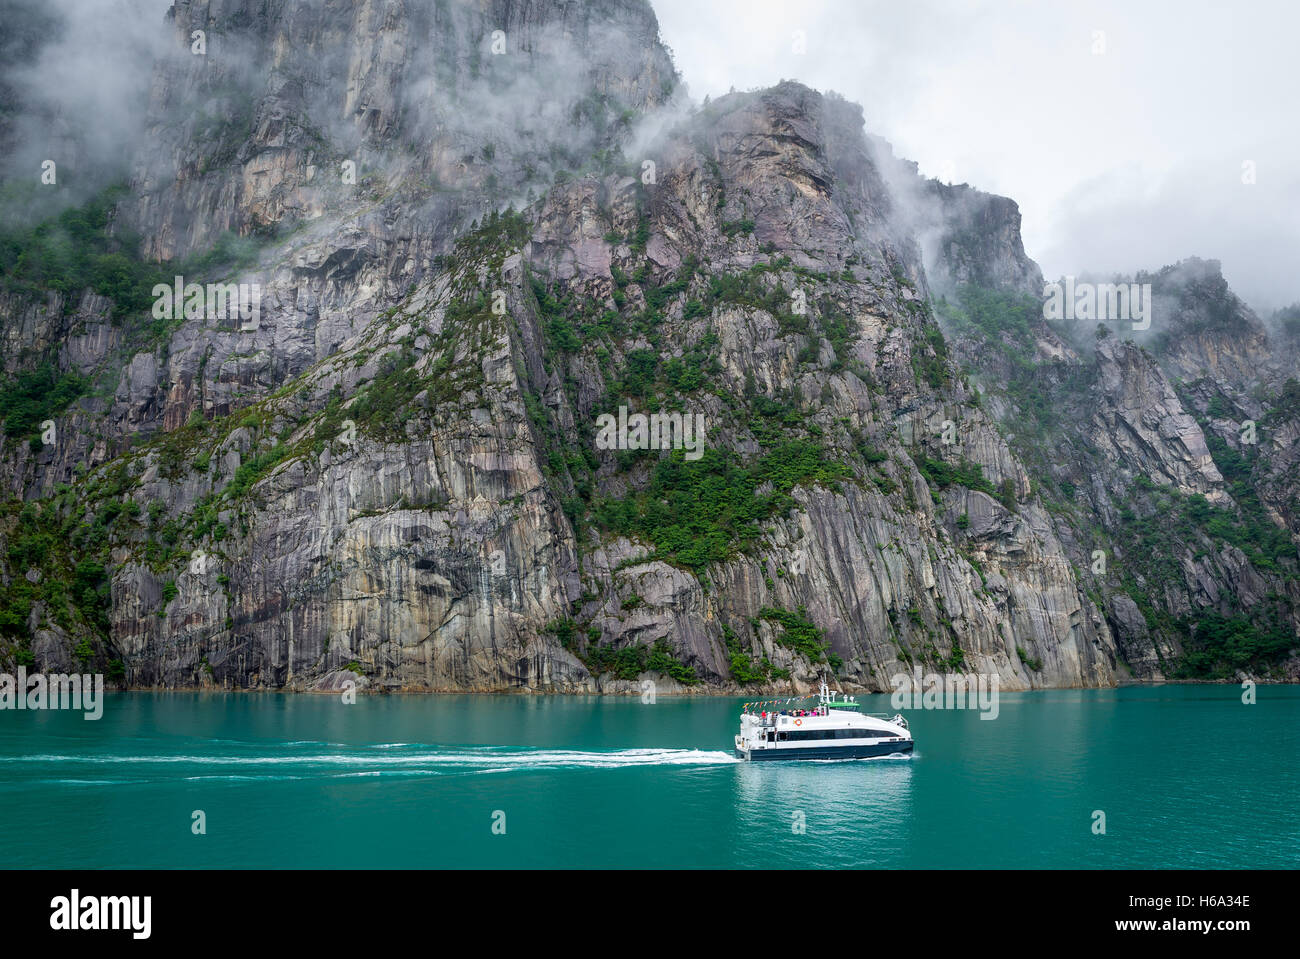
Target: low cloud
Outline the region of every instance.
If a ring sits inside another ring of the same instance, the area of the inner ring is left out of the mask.
[[[1300,7],[1267,0],[1246,0],[1225,8],[1190,7],[1176,0],[1007,3],[1000,0],[919,0],[907,3],[812,0],[795,6],[780,0],[653,0],[666,42],[673,48],[682,77],[697,98],[794,79],[863,104],[868,131],[891,140],[898,155],[917,161],[923,174],[1008,196],[1021,206],[1026,249],[1049,276],[1095,270],[1155,268],[1191,256],[1220,259],[1232,285],[1259,307],[1300,300],[1300,284],[1291,265],[1300,260],[1300,180],[1294,173],[1300,153],[1300,128],[1294,122],[1294,38],[1300,31]],[[1256,163],[1257,184],[1241,184],[1242,162]],[[802,33],[805,53],[795,53],[795,32]]]

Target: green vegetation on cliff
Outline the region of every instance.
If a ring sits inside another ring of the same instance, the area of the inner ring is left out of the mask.
[[[686,460],[680,450],[658,460],[645,490],[627,497],[600,497],[594,510],[598,525],[617,535],[644,537],[655,545],[655,556],[699,571],[708,565],[729,558],[737,548],[756,541],[761,534],[759,522],[787,511],[795,505],[791,492],[796,485],[812,483],[833,484],[850,476],[848,468],[828,458],[825,451],[811,442],[792,441],[745,465],[730,451],[708,448],[697,461]]]
[[[759,619],[775,622],[783,628],[776,638],[777,643],[793,650],[807,658],[810,663],[826,661],[834,654],[829,654],[829,646],[824,639],[824,631],[815,626],[807,617],[805,608],[801,606],[797,611],[765,607],[761,609],[758,615]],[[837,668],[838,656],[832,663],[833,668]]]
[[[39,449],[41,444],[38,436],[41,422],[58,416],[86,390],[87,379],[73,372],[61,373],[47,362],[31,370],[22,372],[0,383],[0,421],[3,421],[5,434],[12,437],[30,436],[33,449]]]

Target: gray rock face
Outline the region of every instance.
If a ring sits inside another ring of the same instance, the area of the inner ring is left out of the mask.
[[[1186,676],[1185,660],[1204,663],[1206,654],[1198,632],[1224,629],[1250,642],[1291,643],[1297,630],[1294,483],[1289,439],[1295,432],[1294,362],[1282,361],[1262,324],[1228,291],[1214,262],[1191,260],[1136,279],[1152,282],[1155,292],[1152,332],[1128,334],[1055,327],[1044,320],[1035,300],[1023,307],[1014,284],[991,289],[1014,298],[1026,327],[980,328],[955,314],[945,320],[955,353],[986,392],[984,405],[1010,429],[1009,437],[1044,493],[1055,530],[1089,594],[1104,611],[1122,659],[1134,676],[1153,678]],[[1255,667],[1255,675],[1294,676],[1288,659],[1275,657],[1271,668]],[[954,298],[967,307],[990,295],[986,287],[972,293],[957,286]]]
[[[641,2],[292,5],[180,2],[169,13],[178,52],[159,64],[149,107],[151,128],[120,215],[141,233],[143,256],[174,258],[209,249],[227,230],[258,241],[255,262],[231,278],[261,285],[259,326],[186,318],[151,343],[109,319],[110,304],[88,294],[75,310],[5,299],[6,357],[55,350],[60,364],[111,382],[60,417],[61,442],[39,452],[5,437],[0,472],[13,494],[46,501],[74,482],[82,506],[59,500],[60,517],[93,525],[114,505],[101,545],[111,583],[104,625],[33,606],[33,655],[52,668],[85,636],[136,685],[384,689],[636,692],[647,678],[662,692],[738,688],[740,664],[763,672],[751,689],[806,688],[832,667],[845,687],[880,690],[916,665],[998,675],[1002,688],[1109,685],[1130,673],[1158,678],[1181,649],[1153,631],[1127,594],[1099,593],[1080,531],[1053,512],[999,417],[1007,402],[980,403],[932,316],[929,293],[974,284],[1039,294],[1042,275],[1024,252],[1014,202],[924,182],[864,133],[860,109],[792,83],[687,110],[670,98],[676,79],[649,6]],[[609,503],[663,509],[658,454],[637,456],[595,444],[597,416],[652,402],[706,420],[709,453],[769,465],[751,500],[774,495],[805,444],[840,472],[802,473],[779,508],[733,527],[725,554],[697,564],[653,534],[608,521]],[[1231,504],[1200,427],[1155,361],[1132,345],[1098,344],[1095,410],[1078,427],[1109,467],[1102,491],[1136,477]],[[1241,554],[1187,559],[1185,606],[1267,594],[1271,586]],[[1081,364],[1077,350],[1044,326],[1035,349],[1047,361]],[[821,632],[826,660],[791,640],[791,616]],[[187,52],[193,29],[209,32],[206,59]],[[0,525],[0,540],[19,537],[17,513]]]
[[[408,243],[439,229],[439,219],[523,199],[528,189],[543,193],[558,169],[576,170],[596,150],[607,147],[624,111],[642,111],[666,100],[677,79],[648,4],[635,0],[609,0],[598,5],[566,3],[457,2],[422,4],[375,0],[343,5],[266,5],[256,0],[179,0],[168,13],[176,52],[158,64],[150,105],[149,149],[139,152],[133,185],[138,197],[130,218],[144,236],[144,254],[167,259],[204,247],[228,229],[243,235],[293,222],[307,222],[348,209],[373,208],[389,236]],[[196,29],[207,32],[207,53],[195,56],[191,39]]]
[[[1096,447],[1120,466],[1145,476],[1160,485],[1172,484],[1185,493],[1200,493],[1213,502],[1228,503],[1229,498],[1223,487],[1223,478],[1213,461],[1198,423],[1185,409],[1153,358],[1134,344],[1108,337],[1097,342],[1099,404],[1089,436]]]

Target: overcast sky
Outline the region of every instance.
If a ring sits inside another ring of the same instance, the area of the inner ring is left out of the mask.
[[[1233,0],[1216,4],[1181,0],[1056,0],[651,0],[682,75],[696,99],[796,79],[863,104],[868,128],[893,142],[897,154],[918,162],[923,173],[1012,197],[1020,204],[1026,249],[1051,279],[1070,272],[1152,269],[1191,255],[1220,259],[1230,285],[1259,309],[1300,301],[1300,20],[1300,4],[1284,0]],[[795,31],[806,36],[806,54],[793,52]],[[1242,183],[1246,161],[1254,162],[1255,184]]]

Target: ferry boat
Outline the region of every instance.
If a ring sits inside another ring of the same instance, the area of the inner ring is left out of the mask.
[[[810,708],[798,706],[799,700],[746,703],[741,714],[740,733],[735,737],[735,755],[746,761],[814,759],[853,759],[911,755],[914,743],[906,721],[900,714],[886,720],[883,714],[863,714],[853,697],[837,698],[822,681],[817,706]]]

